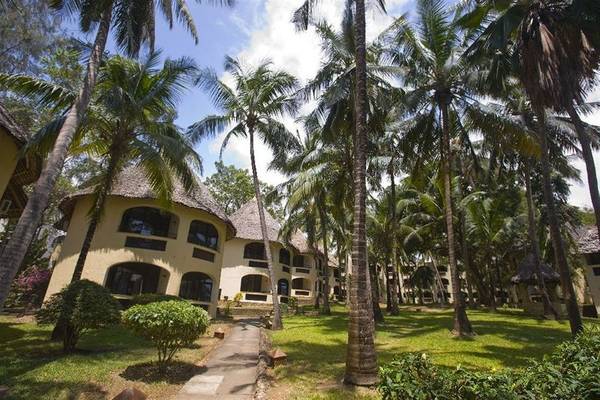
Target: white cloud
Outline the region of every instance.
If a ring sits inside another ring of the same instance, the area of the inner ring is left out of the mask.
[[[291,20],[294,11],[302,4],[303,0],[251,0],[256,2],[256,7],[252,7],[256,15],[236,15],[233,19],[240,30],[247,33],[249,37],[249,45],[237,54],[232,54],[247,63],[255,64],[265,59],[270,59],[276,68],[284,69],[297,77],[304,83],[318,72],[321,60],[320,42],[313,28],[303,32],[297,32]],[[280,173],[268,170],[268,165],[272,158],[270,150],[261,143],[256,146],[257,167],[260,178],[268,183],[275,184],[284,180]],[[250,168],[250,159],[247,141],[243,139],[231,139],[226,152],[227,160],[231,160],[239,167]],[[340,25],[345,0],[322,0],[317,13],[334,26]],[[367,15],[368,39],[373,38],[392,21],[392,17],[372,9]],[[409,0],[388,0],[388,8],[391,14]],[[218,153],[223,138],[221,134],[209,147],[211,152]],[[289,129],[295,132],[299,128],[291,118],[286,118],[285,122]]]

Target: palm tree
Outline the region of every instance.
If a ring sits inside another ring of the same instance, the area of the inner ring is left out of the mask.
[[[190,126],[189,131],[193,140],[198,141],[226,131],[221,148],[221,155],[232,137],[248,138],[254,188],[257,201],[262,233],[272,288],[274,309],[272,329],[282,329],[282,324],[279,303],[277,297],[277,282],[273,266],[269,240],[265,220],[263,202],[256,165],[255,152],[255,137],[257,136],[272,150],[276,157],[283,157],[279,154],[299,147],[296,137],[277,119],[287,114],[296,115],[299,106],[294,94],[299,86],[296,78],[285,72],[272,70],[270,61],[264,61],[255,68],[244,68],[238,60],[226,56],[225,71],[231,74],[235,83],[234,89],[218,79],[215,73],[209,70],[201,72],[196,81],[198,85],[209,93],[216,107],[224,111],[223,115],[210,115]]]
[[[568,112],[576,127],[589,174],[591,195],[600,234],[600,198],[588,134],[581,123],[573,105],[583,103],[586,92],[586,87],[594,78],[600,62],[600,42],[597,32],[597,22],[600,17],[600,7],[598,2],[590,1],[561,2],[544,0],[512,0],[501,4],[492,0],[477,2],[471,12],[466,14],[461,20],[462,25],[474,29],[478,36],[470,48],[474,57],[500,53],[509,55],[510,61],[515,60],[506,71],[514,72],[518,76],[536,115],[535,127],[540,145],[544,195],[547,208],[552,243],[559,270],[572,333],[577,335],[583,328],[574,290],[553,194],[548,139],[546,135],[547,118],[546,107]]]
[[[367,262],[366,227],[366,167],[367,117],[367,61],[365,0],[354,0],[354,26],[355,62],[354,131],[354,209],[352,259],[352,276],[349,294],[350,305],[347,355],[344,382],[356,385],[373,385],[378,381],[376,352],[374,342],[374,323],[372,318],[370,280]],[[300,8],[295,12],[293,20],[299,29],[307,29],[314,13],[315,7],[319,0],[306,0]],[[380,7],[385,10],[385,0],[377,0]]]
[[[194,177],[190,165],[200,165],[200,159],[186,138],[172,120],[176,112],[174,106],[187,80],[195,70],[194,63],[187,59],[166,60],[162,69],[157,69],[160,53],[152,53],[141,63],[120,57],[110,58],[100,72],[92,106],[80,129],[89,132],[89,143],[83,145],[81,150],[90,152],[92,157],[106,165],[100,175],[94,179],[98,182],[94,192],[94,202],[89,214],[90,221],[71,281],[79,280],[98,224],[103,214],[105,202],[118,174],[126,165],[137,164],[144,170],[159,200],[168,205],[170,201],[174,176],[181,182],[186,190],[191,190],[194,184]]]
[[[405,70],[404,81],[414,88],[406,93],[407,113],[412,116],[415,122],[413,128],[405,132],[407,144],[414,148],[416,143],[426,141],[432,144],[439,140],[441,157],[441,167],[444,191],[444,203],[449,267],[452,279],[452,293],[454,300],[454,334],[460,336],[473,334],[466,312],[465,302],[460,289],[460,278],[456,262],[453,202],[451,189],[453,156],[450,144],[451,136],[456,129],[456,110],[470,108],[474,89],[468,85],[472,67],[462,57],[461,38],[449,11],[442,0],[419,0],[417,4],[417,18],[414,28],[405,17],[398,18],[385,34],[389,55],[392,62]],[[427,129],[426,137],[418,138],[423,135],[423,129]],[[414,135],[418,135],[416,140],[412,141]]]
[[[155,39],[155,8],[164,15],[170,25],[173,25],[174,16],[183,23],[197,42],[197,34],[193,19],[184,0],[158,0],[142,2],[133,0],[118,1],[110,0],[100,1],[50,0],[50,6],[71,16],[78,15],[82,31],[88,33],[97,27],[96,35],[88,62],[83,84],[75,99],[64,112],[65,116],[58,135],[46,160],[45,164],[16,226],[0,257],[0,306],[3,305],[13,279],[23,259],[48,204],[49,198],[64,164],[69,148],[80,124],[85,115],[93,93],[101,60],[103,56],[111,25],[115,28],[115,38],[117,45],[131,55],[137,55],[146,42],[153,51]],[[232,5],[234,0],[210,0],[214,4]]]

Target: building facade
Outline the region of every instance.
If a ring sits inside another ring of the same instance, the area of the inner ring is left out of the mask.
[[[179,296],[206,309],[212,317],[216,315],[221,273],[226,241],[234,236],[235,228],[224,212],[215,202],[206,188],[200,183],[189,193],[177,182],[172,195],[173,205],[169,210],[161,208],[142,170],[131,167],[120,174],[107,200],[103,217],[97,228],[82,274],[82,279],[88,279],[103,285],[125,304],[135,295],[143,293],[159,293]],[[64,200],[60,205],[64,215],[60,228],[67,232],[61,245],[45,299],[59,291],[70,282],[89,222],[88,213],[92,204],[92,189],[86,189]]]
[[[221,300],[235,300],[237,295],[241,302],[270,304],[272,300],[272,292],[261,229],[257,203],[254,199],[244,205],[231,216],[231,220],[236,228],[236,236],[225,244],[223,267],[221,275]],[[323,259],[315,250],[309,247],[305,238],[300,232],[295,232],[287,246],[280,238],[280,224],[265,210],[265,219],[277,285],[277,294],[281,303],[287,303],[290,296],[296,297],[301,302],[314,301],[315,297],[320,291],[321,286],[318,279],[319,270]]]

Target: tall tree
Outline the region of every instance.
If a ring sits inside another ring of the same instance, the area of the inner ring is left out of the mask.
[[[473,29],[477,32],[476,39],[470,49],[474,57],[488,57],[497,53],[510,54],[507,70],[518,76],[535,112],[536,120],[534,124],[541,150],[541,164],[545,202],[547,207],[551,239],[561,278],[561,285],[567,308],[571,330],[574,335],[581,331],[583,327],[575,293],[553,193],[547,127],[547,108],[568,112],[576,125],[587,162],[592,161],[588,133],[583,130],[574,110],[574,104],[583,102],[587,87],[594,78],[600,61],[600,42],[597,31],[597,23],[600,19],[600,3],[591,0],[567,1],[536,0],[499,2],[488,0],[474,3],[474,8],[461,19],[462,25]],[[594,204],[600,204],[596,179],[589,183]],[[591,177],[595,177],[595,169],[591,163],[588,167]],[[596,212],[600,217],[600,207]]]
[[[300,107],[294,95],[298,87],[297,79],[286,72],[273,70],[270,62],[266,61],[254,68],[246,68],[237,60],[226,56],[225,70],[232,75],[236,87],[232,88],[218,79],[214,71],[206,70],[199,74],[197,84],[209,93],[216,107],[225,113],[221,115],[210,115],[190,126],[189,130],[195,142],[226,131],[221,148],[221,155],[232,137],[248,138],[254,191],[257,202],[262,234],[269,271],[274,311],[272,329],[283,329],[277,294],[277,281],[273,266],[270,244],[265,219],[263,201],[256,164],[255,149],[256,136],[271,149],[275,156],[298,147],[297,138],[277,119],[287,114],[295,115]]]
[[[351,283],[349,290],[349,299],[350,303],[345,382],[356,385],[371,385],[377,382],[377,360],[374,341],[375,328],[372,315],[371,291],[367,257],[366,228],[366,155],[367,133],[367,72],[366,23],[365,0],[354,0],[355,79],[354,148],[354,163],[353,167],[354,179],[354,209]],[[307,29],[319,0],[306,0],[300,8],[295,12],[293,20],[300,29]],[[377,0],[378,5],[385,10],[385,0]]]
[[[71,16],[78,15],[81,29],[84,33],[90,33],[97,27],[96,33],[83,84],[77,96],[65,113],[65,117],[57,137],[17,225],[0,258],[0,306],[3,304],[13,279],[26,253],[28,247],[42,218],[43,213],[48,204],[48,200],[64,164],[70,146],[87,109],[93,93],[101,60],[103,56],[111,25],[115,27],[115,37],[117,45],[131,55],[137,55],[144,44],[148,43],[150,50],[154,50],[155,36],[155,8],[164,15],[172,27],[174,16],[186,26],[197,42],[197,34],[193,19],[184,0],[159,0],[143,2],[132,0],[121,1],[107,0],[84,2],[73,0],[50,0],[50,6]],[[233,0],[212,0],[213,3],[229,5],[233,5]]]
[[[454,334],[460,336],[472,334],[472,328],[467,316],[465,303],[460,286],[461,281],[456,262],[453,198],[451,185],[452,179],[453,153],[450,143],[453,134],[457,129],[455,110],[469,108],[474,88],[469,86],[468,78],[472,68],[462,57],[461,38],[450,12],[443,0],[418,0],[417,5],[417,16],[414,27],[404,16],[397,19],[385,34],[389,54],[393,63],[405,69],[404,81],[415,89],[406,92],[407,114],[412,116],[415,122],[413,128],[404,133],[408,145],[414,148],[416,143],[427,141],[432,147],[438,142],[441,155],[441,176],[443,181],[446,234],[448,246],[448,261],[452,282],[452,292],[454,308]],[[421,145],[429,153],[431,149]]]

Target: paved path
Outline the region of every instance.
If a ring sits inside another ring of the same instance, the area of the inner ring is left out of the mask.
[[[206,371],[191,378],[184,386],[176,397],[176,400],[206,400],[211,399],[234,400],[250,400],[254,393],[257,375],[257,366],[258,362],[260,333],[258,320],[241,320],[233,327],[220,346],[213,351],[205,365]]]

